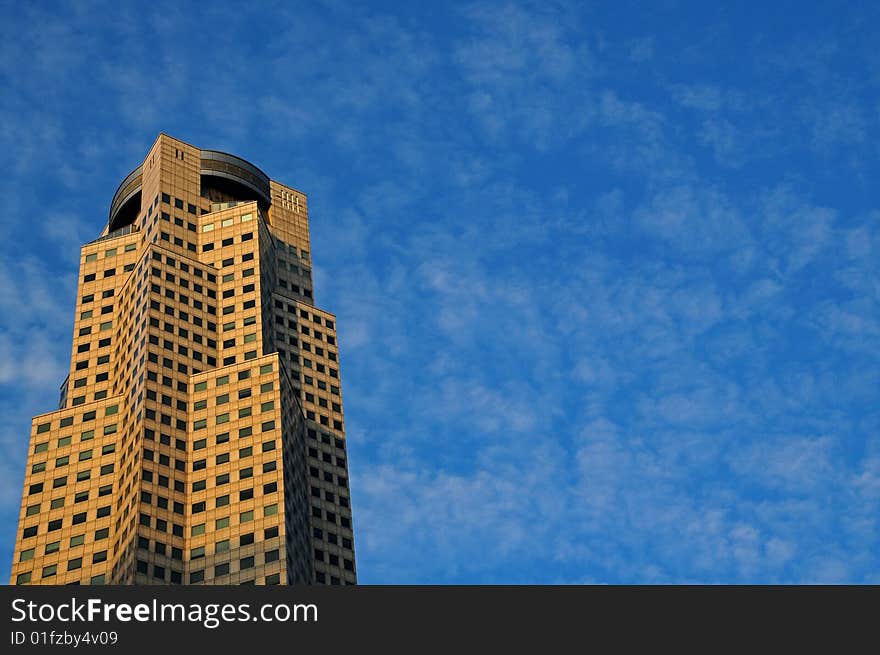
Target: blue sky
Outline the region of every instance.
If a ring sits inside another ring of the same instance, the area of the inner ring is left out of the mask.
[[[3,3],[0,19],[0,222],[0,572],[9,570],[31,415],[52,409],[68,366],[79,246],[100,234],[113,191],[162,131],[202,147],[234,152],[309,195],[318,305],[338,314],[359,578],[363,583],[711,583],[880,582],[880,199],[878,8],[867,3],[739,3],[673,2],[399,3]]]

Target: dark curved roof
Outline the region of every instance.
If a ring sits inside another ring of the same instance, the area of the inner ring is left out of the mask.
[[[212,150],[200,150],[200,173],[202,177],[209,176],[224,178],[252,189],[267,206],[271,203],[270,178],[256,166],[244,159],[224,152]],[[108,224],[113,231],[115,220],[127,203],[140,193],[142,185],[142,166],[137,166],[120,184],[111,202]]]
[[[114,219],[125,204],[141,191],[142,183],[142,166],[139,166],[128,174],[120,184],[115,194],[111,203],[108,223],[112,228]]]

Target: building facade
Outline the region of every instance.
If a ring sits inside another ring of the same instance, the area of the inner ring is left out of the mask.
[[[201,149],[161,134],[142,163],[121,184],[112,201],[108,224],[99,238],[82,247],[69,377],[62,386],[59,409],[33,418],[11,584],[355,584],[356,575],[335,316],[314,305],[307,201],[303,193],[272,180],[249,162],[225,153]]]

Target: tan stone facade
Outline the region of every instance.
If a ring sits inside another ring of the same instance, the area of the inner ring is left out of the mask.
[[[224,153],[199,149],[163,134],[158,138],[141,166],[125,179],[114,197],[108,224],[99,239],[82,247],[70,370],[57,410],[33,419],[11,584],[354,584],[356,580],[335,316],[314,306],[307,207],[305,195],[270,179],[248,162]]]

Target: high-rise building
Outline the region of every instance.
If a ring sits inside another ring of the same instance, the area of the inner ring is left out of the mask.
[[[308,214],[305,194],[268,178],[259,168],[236,156],[198,148],[161,133],[142,163],[122,181],[111,203],[108,223],[99,237],[81,248],[70,372],[61,389],[59,409],[33,418],[11,584],[355,584],[356,576],[335,316],[314,305]]]

